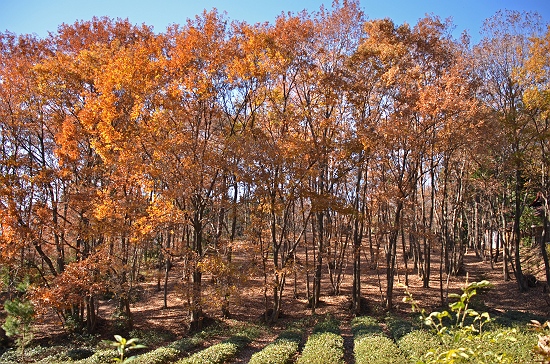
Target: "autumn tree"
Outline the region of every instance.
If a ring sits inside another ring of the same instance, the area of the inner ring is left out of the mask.
[[[523,278],[520,255],[521,229],[521,216],[525,206],[525,185],[527,178],[525,173],[528,156],[533,143],[534,130],[523,104],[523,96],[527,85],[517,81],[516,75],[519,69],[523,68],[527,60],[529,48],[529,37],[540,33],[540,17],[534,13],[521,13],[514,11],[500,12],[485,22],[483,30],[484,37],[474,50],[477,63],[477,68],[485,86],[481,96],[485,103],[493,110],[501,133],[496,137],[506,142],[500,156],[511,174],[507,176],[503,176],[511,186],[509,197],[511,202],[512,238],[513,257],[512,266],[520,291],[525,291],[527,286]],[[505,265],[509,262],[510,249],[506,248],[505,253]]]
[[[7,263],[19,259],[23,262],[27,261],[29,253],[36,252],[46,264],[47,271],[42,274],[56,275],[63,270],[63,250],[56,229],[52,229],[52,219],[57,217],[49,207],[57,206],[58,190],[54,184],[55,162],[53,158],[54,136],[42,114],[45,109],[44,102],[35,96],[36,78],[33,68],[47,53],[46,43],[31,36],[17,36],[7,33],[1,35],[1,77],[2,87],[0,92],[2,153],[2,192],[1,196],[2,220],[3,259]],[[56,251],[56,256],[49,254]],[[31,259],[30,264],[37,263]]]
[[[535,238],[540,243],[541,253],[545,266],[546,281],[550,283],[550,266],[546,249],[546,244],[550,239],[550,211],[548,205],[548,197],[550,193],[549,166],[550,158],[549,152],[550,112],[550,56],[550,28],[547,27],[546,33],[538,37],[532,37],[529,49],[529,57],[523,68],[518,75],[518,82],[523,82],[528,85],[523,95],[523,100],[535,132],[534,146],[538,152],[534,154],[530,169],[533,180],[532,185],[539,189],[536,199],[531,203],[531,207],[535,208],[535,213],[542,218],[543,232]]]
[[[363,15],[357,2],[345,1],[341,4],[335,2],[330,10],[322,8],[313,17],[314,36],[307,48],[308,62],[301,67],[297,83],[296,101],[303,124],[303,131],[307,136],[307,143],[316,162],[312,169],[314,174],[309,180],[311,192],[312,216],[312,236],[315,247],[315,263],[312,295],[310,299],[313,312],[318,305],[320,297],[322,270],[326,258],[333,292],[338,295],[344,253],[348,236],[342,236],[343,231],[347,230],[345,221],[340,227],[337,223],[343,215],[349,215],[347,201],[341,197],[347,185],[349,173],[354,167],[349,162],[351,154],[357,152],[350,129],[350,117],[344,92],[345,86],[347,58],[356,50],[362,31]]]
[[[262,93],[266,97],[257,113],[253,124],[249,127],[247,139],[250,146],[249,153],[245,160],[248,177],[254,191],[254,198],[257,202],[256,216],[261,222],[258,232],[266,265],[266,303],[269,289],[272,307],[267,321],[277,321],[280,312],[282,296],[285,287],[287,275],[291,271],[294,253],[306,230],[309,219],[309,201],[299,205],[299,200],[307,195],[306,182],[312,167],[316,162],[304,142],[304,136],[296,103],[296,89],[299,75],[302,69],[308,66],[307,45],[313,35],[313,25],[310,19],[302,15],[280,15],[274,25],[263,34],[265,50],[261,59],[264,72],[269,75],[262,87]],[[294,214],[297,209],[303,213]],[[303,214],[303,219],[295,218]]]

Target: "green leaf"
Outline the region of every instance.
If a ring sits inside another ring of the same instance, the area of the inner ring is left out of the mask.
[[[140,339],[134,338],[132,338],[126,341],[126,345],[131,345],[137,342]]]

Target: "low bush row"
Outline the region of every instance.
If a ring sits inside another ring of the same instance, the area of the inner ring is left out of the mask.
[[[224,357],[228,355],[229,349],[231,347],[239,348],[245,345],[258,335],[260,331],[259,328],[252,325],[233,322],[231,326],[225,323],[213,325],[202,331],[192,336],[175,341],[165,346],[162,346],[150,351],[136,356],[131,362],[137,364],[166,364],[176,362],[178,358],[200,346],[210,338],[218,336],[233,335],[231,338],[222,343],[224,345],[214,346],[204,349],[205,353],[200,352],[183,360],[191,360],[190,362],[202,362],[207,363],[211,362],[201,358],[215,357],[217,355]],[[107,350],[99,350],[86,358],[75,362],[78,364],[101,364],[111,362],[116,355],[114,350],[109,349]],[[140,343],[157,344],[170,338],[167,333],[162,335],[149,332],[135,332],[131,333],[138,338]],[[192,357],[197,358],[198,361],[193,361]],[[218,361],[210,361],[214,363]]]
[[[354,341],[354,348],[355,362],[358,364],[380,364],[403,363],[407,361],[403,353],[392,339],[378,334],[371,335],[366,335]]]
[[[302,354],[298,359],[296,363],[299,364],[337,364],[344,363],[344,345],[342,336],[340,335],[339,322],[329,317],[315,326],[304,347]]]
[[[386,318],[386,324],[390,335],[395,341],[385,335],[375,318],[369,317],[357,317],[352,322],[352,331],[354,335],[354,352],[356,364],[367,363],[444,363],[448,362],[465,363],[481,362],[486,363],[536,363],[541,362],[541,358],[537,356],[533,349],[537,341],[537,336],[534,332],[527,330],[494,327],[490,330],[480,334],[464,329],[450,329],[437,334],[432,330],[415,328],[415,325],[396,317]]]
[[[234,334],[230,338],[220,343],[208,347],[186,358],[182,359],[177,362],[179,364],[221,364],[231,359],[244,347],[260,335],[262,329],[253,325],[240,323],[235,326],[230,328],[228,332]]]
[[[397,341],[414,330],[415,326],[408,320],[391,315],[385,318],[385,323],[390,335],[393,339]]]
[[[515,329],[503,328],[498,329],[494,329],[480,334],[473,334],[462,330],[458,331],[454,330],[442,336],[443,345],[440,350],[435,350],[431,348],[432,355],[424,356],[430,360],[431,356],[436,357],[438,361],[458,354],[472,362],[495,363],[507,362],[512,363],[538,363],[542,362],[540,357],[533,350],[537,342],[537,335],[533,332]]]
[[[376,319],[366,316],[355,318],[352,322],[352,331],[354,335],[354,349],[355,361],[357,364],[368,363],[376,364],[395,363],[402,363],[407,361],[404,355],[395,342],[384,334]]]
[[[235,343],[229,342],[223,342],[211,346],[194,354],[187,358],[181,360],[176,363],[180,364],[221,364],[234,357],[238,351],[238,347]]]
[[[102,350],[98,350],[92,355],[84,359],[79,360],[74,362],[77,364],[101,364],[108,363],[113,361],[113,358],[117,357],[117,355],[116,350],[112,349],[106,349]]]
[[[299,345],[302,339],[303,330],[297,329],[288,329],[279,335],[279,336],[273,343],[268,345],[260,351],[251,356],[249,364],[285,364],[290,363],[299,350]]]
[[[397,344],[406,357],[409,358],[409,362],[415,363],[420,362],[424,355],[431,350],[441,351],[442,346],[440,338],[435,333],[425,330],[414,330],[397,340]]]

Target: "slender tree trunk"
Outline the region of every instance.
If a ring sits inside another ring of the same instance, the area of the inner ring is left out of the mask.
[[[92,334],[95,330],[97,321],[95,306],[95,300],[93,295],[86,297],[86,311],[87,317],[86,324],[87,332]]]
[[[364,216],[366,201],[360,201],[360,197],[362,174],[363,174],[361,168],[358,171],[355,193],[355,210],[356,214],[354,218],[353,237],[353,274],[352,297],[352,310],[357,315],[361,313],[361,245],[363,236]],[[363,190],[364,191],[366,187],[366,182]],[[358,208],[362,204],[363,208]]]
[[[190,327],[190,331],[194,332],[202,330],[203,319],[202,302],[201,303],[202,295],[202,272],[198,265],[198,261],[202,256],[203,253],[202,248],[202,228],[203,230],[202,213],[203,207],[201,202],[195,202],[195,211],[193,219],[193,227],[194,231],[193,244],[193,250],[195,254],[193,258],[192,266],[191,283],[192,287],[190,301],[191,316]],[[195,195],[195,199],[200,199],[201,197]]]
[[[320,211],[317,215],[317,223],[318,227],[317,236],[316,257],[314,273],[313,296],[312,307],[318,307],[320,299],[320,293],[322,273],[323,256],[324,248],[324,213]]]
[[[516,168],[515,185],[515,203],[514,220],[513,229],[514,259],[515,267],[514,271],[520,292],[524,292],[528,289],[522,271],[520,254],[521,240],[521,236],[520,223],[522,211],[522,201],[521,197],[523,186],[522,180],[521,171],[519,167]]]
[[[386,279],[387,283],[386,292],[386,303],[385,305],[387,310],[392,310],[393,306],[393,291],[395,270],[396,260],[396,256],[397,242],[400,229],[401,219],[401,215],[403,207],[403,200],[399,199],[397,203],[393,226],[389,238],[389,244],[386,257]]]
[[[546,283],[547,287],[550,287],[550,265],[548,256],[546,248],[547,244],[550,240],[550,219],[548,201],[545,195],[544,201],[544,205],[543,228],[543,232],[540,243],[541,255],[542,255],[545,269]]]

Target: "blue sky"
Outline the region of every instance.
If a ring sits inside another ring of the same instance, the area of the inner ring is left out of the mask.
[[[206,9],[216,8],[220,11],[226,11],[229,19],[245,21],[252,23],[268,21],[273,22],[276,17],[283,12],[297,12],[302,10],[315,11],[323,4],[330,9],[333,0],[164,0],[90,0],[86,1],[76,0],[0,0],[0,32],[8,31],[18,34],[34,33],[41,37],[47,36],[48,32],[55,32],[61,23],[72,24],[78,20],[88,20],[95,16],[108,16],[112,18],[128,18],[131,23],[152,25],[157,32],[163,32],[171,23],[183,24],[188,18],[192,18]],[[478,38],[483,21],[500,9],[536,11],[542,15],[545,23],[550,23],[550,0],[403,0],[360,0],[361,6],[370,19],[389,17],[399,24],[405,22],[413,24],[427,13],[438,15],[443,18],[452,17],[456,28],[455,35],[460,34],[464,30],[468,30],[475,42]]]

